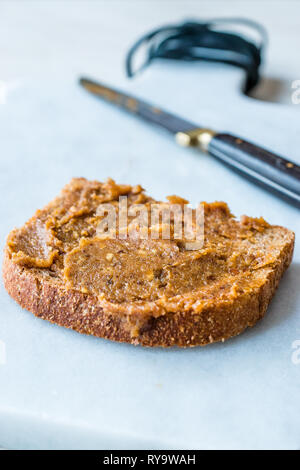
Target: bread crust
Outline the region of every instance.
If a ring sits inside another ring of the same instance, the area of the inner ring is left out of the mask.
[[[105,313],[99,305],[97,298],[89,294],[84,294],[75,290],[61,288],[35,275],[34,271],[13,262],[7,250],[5,250],[3,266],[3,276],[5,288],[14,300],[38,317],[79,332],[115,341],[151,347],[168,347],[175,346],[182,347],[201,346],[218,341],[222,341],[239,334],[248,327],[253,325],[263,317],[272,298],[282,276],[292,260],[294,244],[294,233],[287,231],[287,241],[274,268],[269,274],[265,283],[256,291],[240,295],[233,301],[222,304],[218,303],[205,309],[199,314],[184,312],[168,313],[157,318],[152,318],[147,327],[141,330],[138,338],[132,338],[127,323],[122,315]]]

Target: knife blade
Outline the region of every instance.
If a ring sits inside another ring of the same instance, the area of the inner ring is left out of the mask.
[[[112,88],[85,78],[81,78],[80,83],[85,89],[97,96],[124,109],[125,110],[155,124],[160,126],[173,134],[182,131],[187,131],[193,128],[197,127],[192,123],[172,114],[162,110],[158,107],[151,105],[146,102]]]
[[[174,135],[178,144],[188,147],[196,147],[220,160],[242,175],[300,208],[300,166],[293,162],[241,138],[225,133],[219,133],[213,130],[195,124],[136,97],[87,78],[81,78],[80,83],[86,90],[100,98],[117,106],[134,115],[159,126]]]

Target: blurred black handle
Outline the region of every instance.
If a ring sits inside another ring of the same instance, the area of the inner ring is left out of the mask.
[[[300,207],[300,166],[262,148],[256,145],[229,134],[216,134],[209,143],[208,148],[209,153],[250,177],[260,184],[281,195]]]

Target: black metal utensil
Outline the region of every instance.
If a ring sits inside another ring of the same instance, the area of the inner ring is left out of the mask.
[[[180,145],[185,146],[196,147],[220,160],[265,188],[284,198],[300,208],[300,166],[259,146],[238,137],[224,133],[219,133],[207,128],[201,127],[137,98],[86,78],[80,78],[80,84],[91,93],[130,112],[150,122],[160,126],[173,134]]]

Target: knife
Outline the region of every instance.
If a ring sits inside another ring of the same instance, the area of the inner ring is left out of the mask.
[[[86,78],[81,78],[80,83],[84,88],[96,96],[116,105],[135,115],[159,126],[173,134],[178,144],[187,147],[195,147],[217,158],[244,176],[285,199],[300,208],[300,166],[295,163],[239,137],[225,133],[219,133],[213,130],[199,126],[137,98],[112,88]]]

